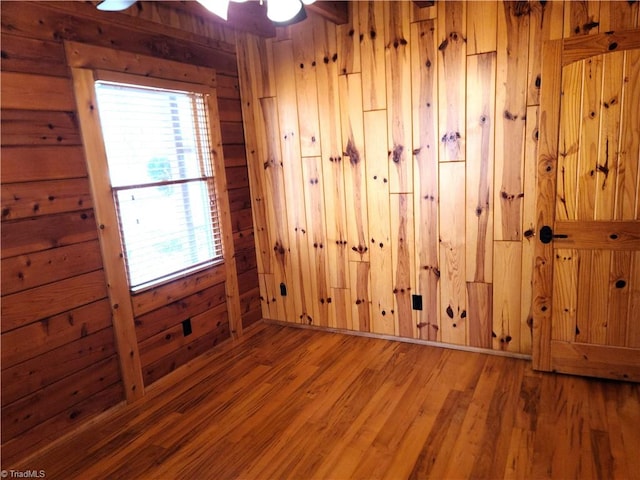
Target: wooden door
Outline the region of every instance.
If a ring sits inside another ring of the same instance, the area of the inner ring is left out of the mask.
[[[536,251],[534,270],[534,336],[533,365],[535,369],[601,377],[640,381],[640,30],[548,41],[544,46],[539,132]]]

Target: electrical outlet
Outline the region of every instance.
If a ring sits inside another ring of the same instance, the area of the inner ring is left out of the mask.
[[[189,318],[181,322],[183,323],[182,324],[183,334],[184,337],[188,336],[192,334],[192,330],[191,319]]]
[[[416,294],[412,295],[412,309],[415,310],[421,311],[423,308],[422,296],[420,295],[414,295]]]

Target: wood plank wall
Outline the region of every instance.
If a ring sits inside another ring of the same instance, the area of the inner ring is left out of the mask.
[[[419,8],[412,2],[351,2],[349,24],[336,26],[313,15],[302,23],[278,31],[275,39],[262,39],[250,34],[237,34],[237,44],[263,314],[265,318],[442,342],[526,354],[531,354],[531,287],[535,233],[535,168],[542,42],[551,39],[638,28],[638,2],[616,1],[438,1],[434,7]],[[412,294],[422,297],[422,310],[412,310]]]
[[[107,292],[72,85],[64,51],[63,39],[214,68],[217,72],[219,109],[244,326],[261,318],[258,279],[235,50],[235,31],[222,27],[214,27],[183,12],[169,12],[165,6],[145,2],[130,15],[101,13],[85,2],[1,2],[2,39],[2,279],[2,432],[3,466],[23,457],[124,399]],[[206,271],[140,295],[132,302],[145,384],[149,384],[230,336],[225,304],[224,269]],[[184,338],[180,322],[191,317],[194,334]]]

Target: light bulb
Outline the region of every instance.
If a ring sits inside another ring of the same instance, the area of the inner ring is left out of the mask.
[[[267,7],[267,17],[274,22],[286,22],[296,16],[303,6],[300,0],[268,0]]]
[[[97,6],[97,9],[104,11],[120,11],[124,10],[128,8],[135,3],[136,0],[105,0]]]

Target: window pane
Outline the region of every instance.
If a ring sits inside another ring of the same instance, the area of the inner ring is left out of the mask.
[[[96,88],[101,121],[109,165],[111,183],[115,187],[127,185],[137,185],[161,181],[203,177],[206,173],[201,171],[201,164],[198,160],[199,149],[197,143],[200,132],[196,132],[195,117],[193,109],[201,98],[197,95],[180,92],[149,89],[98,82]]]
[[[121,233],[131,289],[141,288],[221,258],[222,251],[211,163],[205,100],[203,94],[141,87],[100,81],[96,83],[99,111],[111,181],[119,217]]]
[[[118,190],[117,196],[123,240],[129,272],[131,285],[138,286],[171,273],[180,271],[207,262],[216,256],[210,210],[209,194],[206,182],[201,181],[179,184]]]

